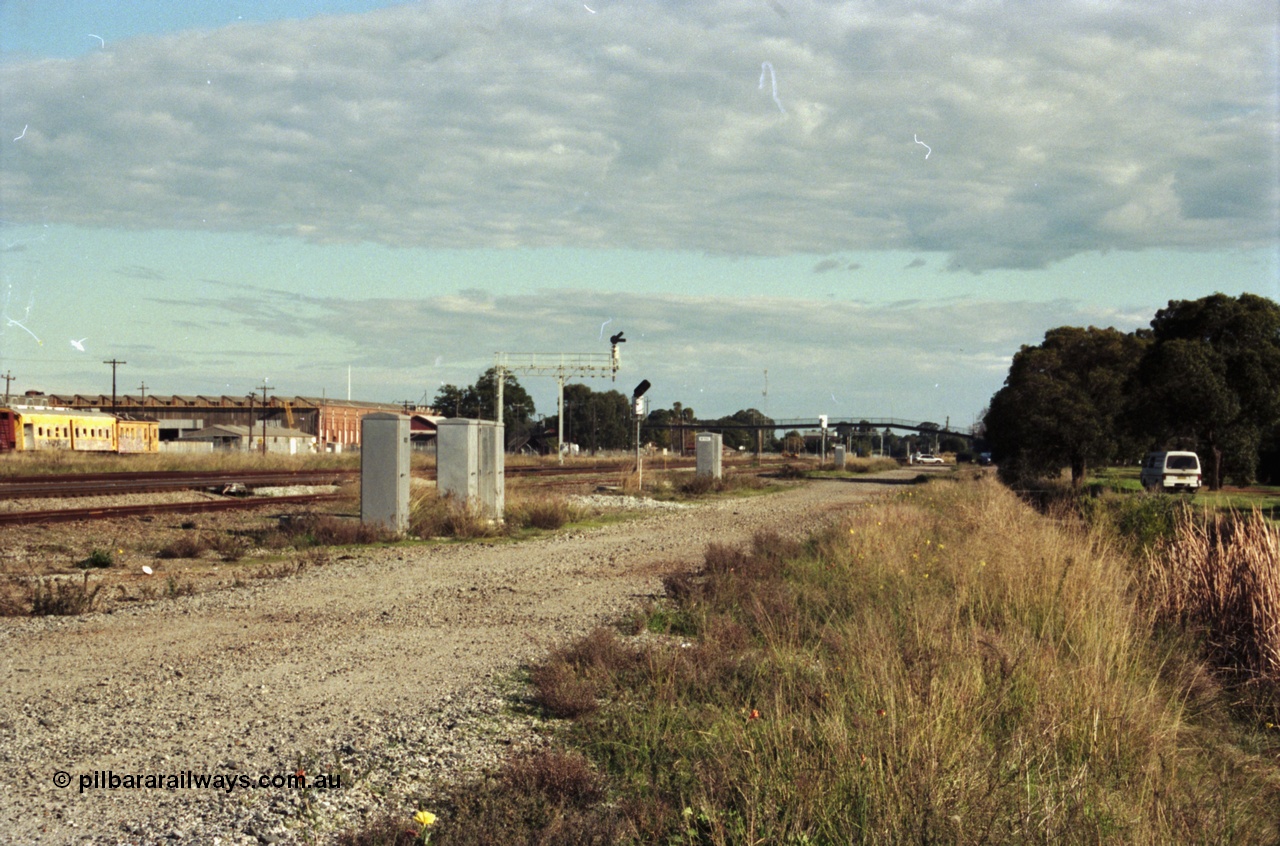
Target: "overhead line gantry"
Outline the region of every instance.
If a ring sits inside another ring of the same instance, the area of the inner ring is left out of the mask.
[[[564,416],[564,387],[566,378],[577,377],[594,378],[608,376],[614,380],[620,365],[620,353],[618,344],[626,341],[620,332],[610,337],[611,353],[514,353],[496,352],[495,357],[495,376],[497,384],[496,419],[500,426],[504,421],[504,385],[506,373],[556,377],[558,386],[558,431],[557,448],[559,464],[563,464]]]

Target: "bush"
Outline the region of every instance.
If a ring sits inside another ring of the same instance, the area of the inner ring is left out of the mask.
[[[544,530],[558,530],[571,521],[572,514],[568,503],[563,497],[542,497],[508,503],[505,518],[508,530],[517,530],[523,528],[530,528]]]
[[[766,487],[767,483],[755,474],[745,473],[730,473],[717,478],[707,475],[696,475],[684,478],[677,488],[681,493],[691,496],[701,496],[713,493],[723,493],[747,490],[758,490]]]
[[[440,497],[433,493],[416,498],[410,505],[410,534],[423,539],[442,537],[467,539],[496,536],[499,530],[495,522],[485,517],[475,504],[461,502],[453,497]]]
[[[197,534],[195,535],[184,535],[161,548],[156,553],[158,558],[165,559],[191,559],[198,558],[209,547],[204,538]]]
[[[388,542],[394,539],[394,535],[382,525],[366,523],[358,519],[304,513],[297,515],[288,515],[280,519],[277,529],[259,538],[263,545],[273,548],[291,547],[301,549],[318,546],[345,546]]]
[[[1112,532],[1131,551],[1140,553],[1174,537],[1178,523],[1189,511],[1188,503],[1176,497],[1162,494],[1104,492],[1096,496],[1079,496],[1070,500],[1082,517],[1092,525]]]
[[[77,563],[77,566],[81,569],[104,569],[114,566],[114,558],[111,552],[105,549],[95,548],[87,558]]]
[[[31,616],[74,616],[91,612],[94,608],[101,587],[100,583],[89,588],[87,571],[80,582],[51,578],[39,578],[32,584],[29,599]]]

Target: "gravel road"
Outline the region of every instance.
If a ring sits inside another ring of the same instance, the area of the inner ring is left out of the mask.
[[[919,473],[912,468],[851,481],[817,481],[767,496],[715,501],[683,509],[657,509],[633,520],[516,543],[471,543],[352,550],[295,576],[78,617],[0,620],[0,679],[5,694],[0,715],[0,843],[176,843],[244,844],[313,842],[390,804],[409,813],[440,784],[491,766],[511,748],[539,742],[535,724],[509,706],[519,689],[515,670],[547,649],[620,614],[659,591],[662,573],[698,562],[707,542],[743,542],[761,528],[804,534],[868,497],[884,493]],[[318,789],[315,778],[324,773],[341,778],[341,788]],[[299,769],[305,771],[308,790],[282,784]]]

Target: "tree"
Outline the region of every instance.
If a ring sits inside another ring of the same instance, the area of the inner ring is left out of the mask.
[[[707,425],[708,431],[721,433],[723,446],[735,450],[755,450],[757,443],[757,437],[754,430],[737,427],[742,425],[755,426],[772,425],[773,421],[757,409],[752,408],[739,410],[728,416],[722,417]],[[771,433],[764,439],[770,444],[775,440]],[[731,424],[737,424],[732,428],[724,428]]]
[[[1152,446],[1171,446],[1196,447],[1206,454],[1209,486],[1215,490],[1221,487],[1224,444],[1230,442],[1232,427],[1238,427],[1240,404],[1227,383],[1226,362],[1206,341],[1175,339],[1153,346],[1144,357],[1138,369],[1133,406],[1135,416],[1152,438]]]
[[[489,368],[478,379],[474,385],[463,388],[450,384],[442,385],[432,402],[432,406],[444,417],[494,420],[497,394],[496,368]],[[503,392],[504,423],[509,433],[524,432],[535,412],[534,402],[512,373],[507,372],[504,379]]]
[[[604,392],[594,392],[585,384],[577,383],[564,386],[565,417],[565,441],[585,446],[594,453],[600,449],[611,450],[626,449],[631,443],[632,417],[631,406],[627,397],[615,390]],[[554,429],[558,427],[558,418],[554,416],[549,419],[549,426]]]
[[[1194,301],[1171,301],[1151,322],[1153,346],[1146,355],[1153,360],[1144,363],[1144,382],[1139,383],[1140,406],[1149,414],[1158,414],[1159,434],[1168,437],[1174,428],[1184,435],[1192,432],[1210,460],[1210,487],[1219,488],[1225,473],[1246,484],[1254,478],[1261,441],[1272,434],[1280,417],[1280,305],[1266,298],[1247,293],[1234,298],[1218,293]],[[1200,407],[1177,398],[1179,378],[1199,396]],[[1180,377],[1177,366],[1193,368],[1187,375]],[[1149,386],[1145,379],[1158,381]]]
[[[446,384],[439,389],[431,403],[432,408],[446,418],[456,418],[474,417],[478,412],[478,403],[473,393],[469,394],[470,389],[463,389],[451,384]]]
[[[1082,485],[1088,465],[1112,459],[1126,441],[1120,427],[1126,402],[1126,389],[1148,340],[1113,329],[1061,327],[1049,330],[1040,346],[1023,346],[1014,358],[1004,386],[993,396],[984,421],[988,442],[1005,479],[1016,482],[1056,475],[1064,467],[1070,467],[1073,486]]]
[[[673,420],[673,412],[669,409],[652,409],[646,417],[641,430],[641,440],[646,443],[651,443],[660,448],[671,449],[673,442],[671,424]]]

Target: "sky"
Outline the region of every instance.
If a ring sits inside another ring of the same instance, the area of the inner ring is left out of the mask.
[[[430,401],[442,384],[470,385],[502,353],[608,354],[610,334],[626,333],[617,379],[582,379],[594,389],[626,392],[647,378],[651,408],[680,402],[707,419],[754,407],[775,418],[894,417],[970,426],[1003,382],[1013,353],[1060,325],[1143,328],[1168,301],[1249,292],[1280,300],[1280,24],[1274,3],[926,0],[649,2],[286,0],[0,0],[0,367],[16,391],[109,394],[114,358],[121,392],[245,395],[265,383],[278,395],[328,395],[375,401]],[[554,414],[555,380],[518,375],[542,414]]]

